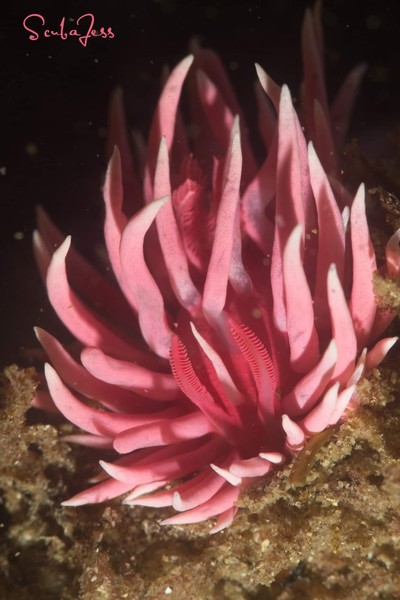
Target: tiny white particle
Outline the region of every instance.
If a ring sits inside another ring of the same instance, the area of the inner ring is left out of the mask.
[[[13,236],[15,240],[23,240],[24,238],[25,237],[23,232],[19,231],[17,232],[15,232]]]
[[[6,168],[6,166],[2,166],[1,168],[0,166],[0,174],[4,176],[6,175],[7,166]]]
[[[164,593],[167,595],[173,594],[172,593],[172,588],[169,586],[168,585],[165,589]]]

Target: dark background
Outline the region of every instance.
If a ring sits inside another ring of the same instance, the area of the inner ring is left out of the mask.
[[[254,61],[260,62],[278,83],[287,83],[295,94],[301,77],[300,26],[304,10],[310,3],[303,0],[274,0],[226,2],[215,0],[152,0],[100,2],[72,1],[60,2],[14,2],[12,6],[0,9],[0,65],[0,208],[1,249],[0,264],[0,364],[29,364],[30,349],[37,345],[31,329],[35,323],[57,332],[57,322],[47,301],[32,258],[31,243],[35,204],[43,204],[65,233],[72,233],[76,246],[89,251],[100,235],[103,213],[100,189],[105,170],[104,149],[109,95],[117,84],[123,84],[129,124],[146,134],[159,91],[160,74],[164,64],[173,65],[186,54],[190,39],[195,35],[206,45],[218,51],[229,71],[240,98],[252,121],[255,106],[253,101]],[[367,61],[369,68],[355,112],[352,133],[371,149],[379,153],[380,141],[399,117],[400,95],[399,83],[400,67],[400,3],[396,1],[373,1],[325,0],[323,10],[328,88],[332,94],[349,69],[360,61]],[[21,23],[29,13],[43,14],[48,28],[57,29],[62,17],[75,19],[87,12],[94,13],[96,26],[112,27],[115,39],[90,39],[86,49],[74,38],[63,41],[55,37],[31,42]]]

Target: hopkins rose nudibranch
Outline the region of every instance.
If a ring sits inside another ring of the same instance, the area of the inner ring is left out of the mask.
[[[317,9],[306,14],[302,35],[304,70],[299,121],[287,86],[280,87],[257,65],[259,129],[267,155],[260,165],[254,158],[241,111],[218,57],[212,51],[198,48],[173,69],[164,86],[151,127],[146,152],[136,139],[138,174],[133,166],[119,91],[114,95],[111,112],[110,139],[113,150],[104,185],[105,215],[104,238],[115,281],[103,277],[77,253],[41,209],[35,240],[36,257],[54,310],[81,345],[80,360],[74,359],[52,335],[38,328],[36,333],[51,362],[45,369],[48,391],[37,393],[35,406],[57,409],[82,431],[66,438],[91,447],[113,449],[120,455],[114,462],[99,461],[103,471],[91,482],[95,484],[62,504],[70,506],[99,502],[125,494],[124,504],[174,508],[176,513],[161,524],[187,524],[217,517],[212,533],[231,524],[240,492],[257,478],[264,476],[302,448],[309,437],[341,421],[357,404],[357,384],[367,370],[377,367],[397,338],[379,338],[394,315],[377,310],[372,279],[377,266],[366,219],[364,186],[352,197],[337,180],[337,148],[343,139],[353,100],[364,69],[358,66],[348,77],[330,107],[323,82],[321,28]],[[384,273],[397,278],[399,270],[398,231],[388,243]],[[183,83],[189,96],[185,120],[179,108]]]

